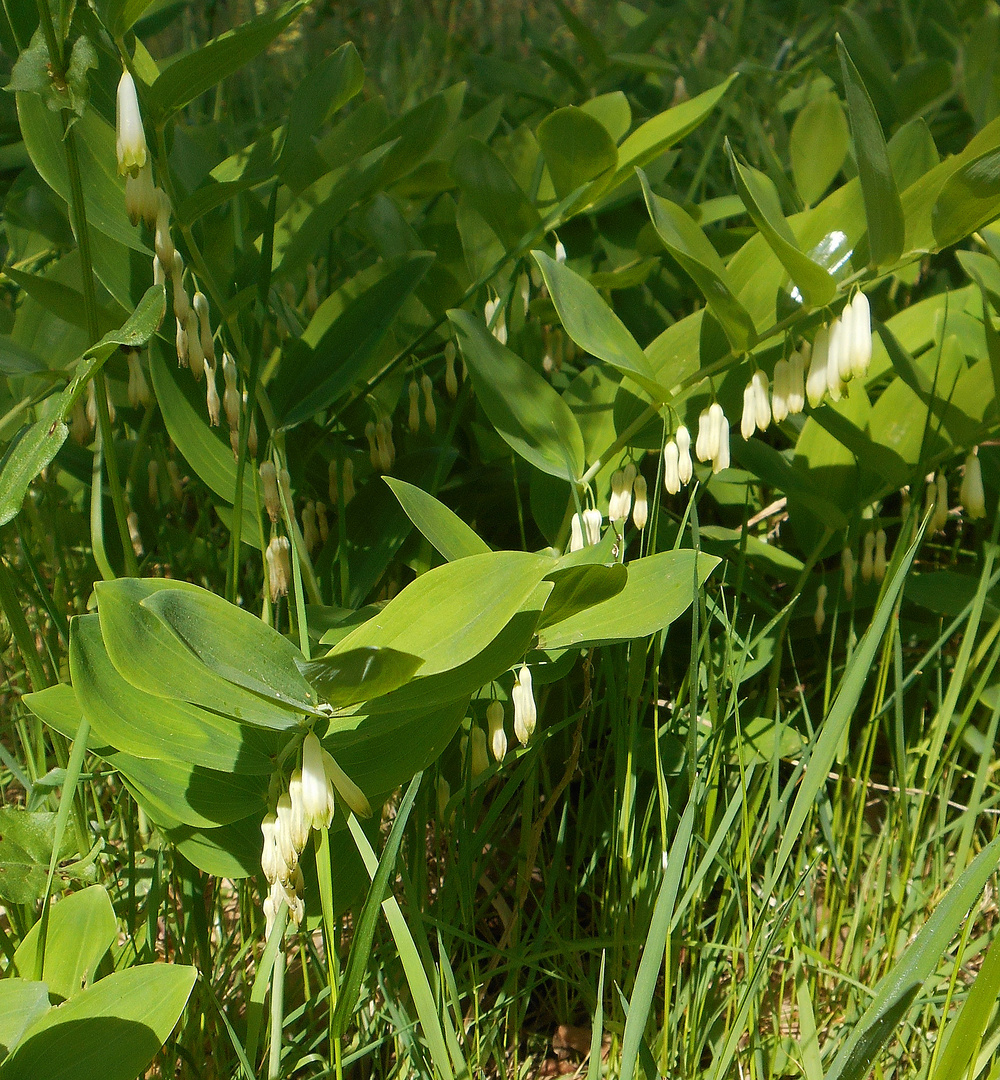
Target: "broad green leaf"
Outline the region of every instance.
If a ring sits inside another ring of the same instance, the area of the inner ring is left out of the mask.
[[[550,626],[539,633],[538,648],[545,650],[608,643],[648,636],[667,626],[688,608],[700,587],[720,561],[717,557],[702,554],[697,557],[697,587],[695,568],[696,554],[691,550],[665,551],[628,563],[628,579],[624,589],[613,597]]]
[[[230,505],[234,502],[236,487],[236,466],[230,446],[214,433],[203,414],[198,412],[178,384],[177,380],[156,347],[149,350],[149,366],[155,393],[171,440],[197,475],[213,492]],[[258,499],[254,489],[254,480],[251,469],[245,468],[243,478],[243,520],[240,537],[248,544],[260,544],[261,530]]]
[[[87,329],[87,322],[83,304],[83,294],[77,289],[46,275],[27,273],[12,267],[5,270],[5,274],[29,296],[48,311],[72,325]],[[100,328],[114,326],[121,316],[105,306],[98,306],[98,323]]]
[[[696,283],[722,326],[735,352],[744,352],[755,343],[756,330],[749,314],[734,294],[724,264],[709,240],[698,225],[683,208],[653,193],[644,174],[638,170],[648,211],[657,232],[669,252]]]
[[[155,110],[165,115],[183,107],[246,64],[266,48],[308,5],[308,0],[290,0],[279,7],[227,31],[203,46],[180,57],[163,70],[150,89],[148,97]]]
[[[721,100],[736,76],[732,75],[723,82],[691,99],[661,113],[642,124],[623,142],[618,151],[618,167],[609,185],[610,189],[617,186],[633,175],[634,169],[645,165],[699,126]]]
[[[293,93],[288,109],[289,118],[278,168],[283,173],[294,167],[297,158],[310,148],[312,138],[328,119],[361,91],[364,81],[364,69],[354,44],[347,42],[309,71]]]
[[[656,381],[647,358],[632,335],[591,284],[563,263],[558,263],[543,251],[533,250],[532,254],[542,273],[552,299],[566,332],[580,348],[604,361],[632,379],[657,398],[662,398],[664,390]]]
[[[537,211],[500,158],[485,144],[470,138],[458,148],[451,166],[452,173],[468,201],[490,226],[508,251],[517,247],[528,234],[539,228],[541,220]]]
[[[553,589],[545,603],[538,625],[539,629],[568,619],[578,613],[617,596],[627,586],[628,572],[621,563],[605,564],[592,564],[562,567],[549,574],[546,579],[553,582]]]
[[[839,34],[837,44],[846,91],[857,165],[868,228],[869,257],[874,266],[891,266],[897,262],[904,248],[905,220],[881,125],[865,86]]]
[[[175,212],[176,221],[183,227],[190,226],[212,210],[234,198],[241,193],[266,182],[269,177],[253,175],[232,181],[220,182],[210,178],[180,203]]]
[[[0,465],[0,526],[10,521],[20,512],[27,491],[32,481],[53,459],[68,436],[68,426],[60,420],[41,419],[37,421],[24,431],[23,435],[9,446]]]
[[[900,959],[874,989],[874,999],[843,1042],[826,1075],[825,1080],[863,1080],[869,1073],[876,1057],[893,1032],[902,1022],[914,999],[937,968],[951,941],[972,907],[979,899],[1000,858],[1000,839],[995,839],[978,855],[932,910],[932,914]],[[962,1073],[938,1073],[942,1076],[957,1077]],[[988,1004],[991,1011],[994,1003],[992,998]],[[971,1057],[972,1044],[967,1048]]]
[[[396,496],[407,515],[424,537],[449,561],[489,552],[490,548],[462,519],[441,502],[420,488],[399,479],[386,476],[385,481]]]
[[[166,1041],[177,1022],[198,976],[195,968],[173,964],[153,964],[115,972],[56,1008],[50,1009],[30,1026],[13,1054],[0,1069],[1,1080],[88,1080],[137,1080]]]
[[[103,885],[94,885],[78,892],[68,893],[54,904],[50,912],[42,976],[52,994],[67,999],[79,994],[85,985],[90,983],[100,961],[117,938],[117,921],[109,895]],[[33,977],[36,969],[36,955],[41,921],[35,923],[22,940],[14,956],[14,964],[22,977]]]
[[[101,582],[96,587],[102,634],[108,654],[119,674],[134,686],[156,696],[185,700],[245,722],[279,730],[297,726],[303,713],[314,708],[286,706],[275,697],[265,697],[227,680],[209,668],[173,630],[142,602],[156,589],[165,588],[172,590],[183,584],[169,579],[119,579]]]
[[[849,149],[849,130],[839,98],[832,92],[810,101],[799,113],[791,130],[789,148],[795,185],[804,203],[812,205],[818,202],[841,169]]]
[[[289,639],[249,612],[206,590],[197,588],[173,589],[159,588],[142,600],[142,606],[157,616],[209,670],[236,686],[244,688],[290,709],[308,711],[318,704],[317,694],[297,669],[302,655]]]
[[[631,108],[626,94],[621,89],[596,96],[581,103],[580,110],[596,119],[605,127],[616,145],[627,134],[632,122]]]
[[[452,87],[423,101],[388,125],[379,136],[381,142],[392,144],[387,154],[380,179],[383,185],[390,185],[412,172],[434,151],[445,132],[452,115],[450,105],[453,101],[454,92],[461,87]]]
[[[26,981],[18,978],[8,977],[0,982],[0,1060],[17,1045],[26,1029],[50,1008],[47,985],[43,982]]]
[[[545,472],[573,482],[582,475],[585,465],[583,439],[577,422],[568,405],[543,377],[509,349],[499,343],[481,320],[465,310],[456,309],[448,312],[473,381],[477,399],[502,438],[523,458]]]
[[[823,306],[832,299],[836,291],[836,283],[830,273],[800,250],[798,243],[782,211],[777,191],[769,177],[751,167],[739,164],[727,140],[726,145],[733,176],[739,194],[765,241],[777,256],[809,306]]]
[[[564,199],[581,186],[616,167],[618,156],[615,143],[602,123],[577,107],[569,106],[550,113],[537,128],[537,138],[558,198]]]
[[[332,324],[309,354],[295,357],[295,369],[283,377],[281,401],[276,404],[283,427],[292,427],[332,404],[358,381],[374,373],[371,369],[372,359],[406,300],[424,277],[434,258],[429,252],[417,252],[408,256],[349,305]]]
[[[62,734],[71,741],[75,740],[82,720],[82,712],[75,692],[71,684],[59,683],[39,691],[24,695],[22,701],[43,723]],[[105,749],[110,751],[111,747],[102,747],[100,739],[91,732],[87,744],[88,750],[99,753]]]
[[[115,38],[122,38],[145,13],[156,0],[109,0],[104,16],[105,23]]]
[[[0,808],[0,898],[13,904],[29,904],[44,895],[55,835],[55,813],[33,811],[9,806]],[[69,857],[73,855],[72,840],[65,836],[60,856]]]
[[[300,664],[302,672],[316,690],[321,698],[335,708],[342,708],[385,695],[409,682],[424,662],[421,658],[387,647],[365,646]]]
[[[1000,150],[994,149],[984,153],[961,166],[945,183],[934,204],[932,215],[932,225],[936,244],[942,248],[958,242],[983,225],[995,218],[1000,210]]]
[[[276,748],[263,738],[259,729],[250,728],[188,703],[145,693],[124,680],[109,660],[101,635],[99,615],[77,617],[71,622],[70,667],[77,700],[90,723],[95,738],[135,757],[171,760],[229,772],[268,774],[274,769],[271,755]]]
[[[384,609],[346,637],[328,654],[333,657],[364,646],[387,647],[422,658],[421,679],[465,664],[488,646],[526,601],[553,566],[550,558],[523,552],[505,551],[473,556],[429,570],[405,588]]]

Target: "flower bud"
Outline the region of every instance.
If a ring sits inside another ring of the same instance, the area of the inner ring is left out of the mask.
[[[686,485],[691,481],[693,473],[693,465],[690,452],[691,440],[689,430],[682,424],[677,430],[674,437],[678,451],[677,467],[679,480],[682,485]]]
[[[184,494],[183,484],[176,461],[172,460],[167,460],[167,471],[173,497],[175,501],[182,502]]]
[[[288,538],[284,536],[278,536],[271,539],[266,552],[266,557],[268,565],[270,594],[272,602],[276,602],[280,596],[288,595],[292,581],[292,574],[290,558],[290,544]]]
[[[316,281],[317,281],[317,276],[315,264],[310,263],[307,267],[307,287],[305,295],[305,302],[306,310],[310,318],[315,314],[319,304],[319,300]]]
[[[775,365],[773,375],[772,398],[772,409],[774,421],[780,423],[785,420],[789,412],[788,404],[790,363],[784,359],[779,359]]]
[[[329,753],[323,750],[323,762],[326,775],[335,789],[337,794],[355,815],[362,817],[370,817],[372,812],[370,805],[366,797],[358,785],[354,783]]]
[[[862,555],[860,573],[863,582],[867,583],[871,581],[874,571],[875,533],[869,532],[864,535],[862,546]]]
[[[207,409],[211,426],[218,426],[220,419],[220,400],[218,394],[216,380],[216,370],[207,358],[203,361],[206,378],[206,397]]]
[[[986,516],[985,499],[980,460],[978,456],[978,446],[966,457],[963,479],[960,490],[960,498],[966,514],[970,520],[977,520]]]
[[[148,482],[148,496],[150,503],[154,506],[159,505],[159,488],[158,481],[159,467],[158,462],[154,459],[150,459],[147,466]]]
[[[522,273],[518,280],[518,288],[519,294],[522,300],[524,317],[527,319],[529,314],[530,302],[530,281],[529,277],[526,273]]]
[[[938,471],[936,478],[935,514],[930,528],[933,533],[944,529],[948,520],[948,493],[947,480],[943,471]]]
[[[140,220],[144,220],[151,228],[155,227],[158,204],[153,183],[151,166],[148,161],[135,174],[127,173],[125,179],[125,209],[132,225],[137,226]]]
[[[501,345],[506,345],[508,338],[505,313],[505,309],[501,308],[492,328],[493,335]]]
[[[188,312],[185,327],[187,339],[188,355],[188,363],[192,374],[197,382],[201,380],[206,359],[202,345],[200,333],[199,318],[193,305]]]
[[[325,503],[318,501],[315,505],[318,528],[321,542],[325,545],[329,536],[329,525],[327,515],[327,509]]]
[[[177,318],[176,323],[176,334],[175,338],[176,350],[178,361],[178,367],[187,367],[189,362],[189,352],[186,328],[183,321]]]
[[[825,620],[825,602],[828,590],[826,584],[821,584],[817,589],[816,598],[817,602],[814,614],[814,623],[817,634],[821,634]]]
[[[743,397],[743,406],[741,420],[741,435],[745,441],[750,440],[756,429],[756,407],[755,392],[752,381],[745,386]]]
[[[238,390],[236,365],[226,351],[222,353],[222,369],[225,388],[223,396],[223,406],[231,432],[238,432],[240,414],[241,396]]]
[[[507,751],[507,739],[504,727],[504,707],[500,701],[495,700],[487,707],[487,720],[489,728],[489,746],[496,761],[502,763]]]
[[[307,553],[311,554],[319,545],[319,534],[317,526],[315,504],[311,501],[306,503],[302,511],[302,533]]]
[[[710,436],[712,425],[710,419],[709,409],[705,407],[699,415],[698,426],[695,447],[695,457],[702,462],[711,460],[714,455],[708,452]]]
[[[311,825],[305,814],[303,798],[303,775],[301,770],[297,769],[292,773],[289,783],[289,797],[291,805],[290,828],[291,839],[296,851],[301,854],[307,843]]]
[[[278,798],[276,808],[275,840],[279,854],[289,876],[283,880],[288,880],[298,863],[299,851],[295,846],[296,828],[290,796],[286,791]]]
[[[420,421],[419,401],[420,391],[416,378],[412,378],[409,384],[408,391],[409,402],[408,425],[410,432],[415,434],[419,431]]]
[[[261,858],[261,868],[269,885],[273,885],[277,881],[284,871],[276,841],[276,829],[277,819],[275,813],[269,813],[264,818],[261,824],[261,829],[263,840]]]
[[[303,816],[309,827],[319,830],[330,826],[335,809],[335,804],[333,787],[326,773],[321,743],[316,735],[310,731],[303,741],[302,753],[301,788]]]
[[[798,415],[804,407],[805,401],[804,375],[805,369],[805,355],[801,348],[793,352],[789,359],[787,401],[788,415]]]
[[[206,359],[214,369],[216,361],[213,336],[210,321],[210,314],[208,300],[202,292],[196,291],[192,301],[192,305],[199,316],[200,343]]]
[[[156,189],[158,203],[154,236],[154,250],[161,262],[165,267],[173,264],[175,251],[170,230],[170,204],[169,199],[161,189]]]
[[[157,255],[154,254],[152,266],[153,270],[153,285],[165,285],[167,276],[166,272]]]
[[[720,405],[714,403],[710,410],[717,410],[717,416],[715,422],[715,426],[717,433],[718,446],[717,451],[713,458],[713,473],[716,474],[729,467],[730,463],[730,431],[728,421]]]
[[[375,424],[375,437],[378,461],[378,469],[384,473],[390,472],[395,459],[395,450],[391,430],[391,418],[384,417]]]
[[[600,542],[601,534],[601,530],[603,519],[600,510],[593,508],[584,511],[583,518],[583,530],[585,543],[588,545],[595,545]]]
[[[279,520],[281,512],[280,500],[278,491],[276,470],[274,464],[268,460],[260,464],[259,473],[262,484],[263,499],[270,519],[274,524]]]
[[[176,319],[186,327],[187,318],[191,308],[191,303],[186,292],[183,282],[183,259],[180,253],[175,250],[173,259],[170,265],[173,300],[173,309]]]
[[[887,538],[884,529],[880,528],[877,532],[875,538],[875,547],[873,563],[873,575],[876,582],[881,583],[884,579],[887,567],[887,561],[886,548]]]
[[[810,366],[806,384],[806,396],[811,407],[815,408],[820,405],[827,391],[827,368],[829,337],[829,329],[825,325],[817,330],[812,349]]]
[[[845,386],[841,373],[841,358],[845,351],[845,330],[841,320],[837,317],[831,324],[828,341],[826,370],[827,390],[831,398],[835,402],[841,399]]]
[[[141,364],[139,352],[135,350],[129,350],[127,357],[127,362],[129,370],[129,376],[127,392],[130,405],[134,408],[141,408],[152,404],[153,398]]]
[[[514,710],[514,733],[523,747],[527,745],[536,725],[537,714],[532,689],[532,682],[530,670],[527,665],[523,663],[511,693]]]
[[[647,484],[645,478],[640,475],[635,478],[634,487],[635,500],[632,513],[634,526],[641,531],[645,529],[648,519]]]
[[[854,590],[854,585],[855,563],[853,553],[850,548],[845,546],[842,550],[841,558],[843,573],[843,590],[845,598],[849,601],[853,598]]]
[[[431,378],[426,373],[422,376],[421,383],[425,401],[425,408],[424,415],[429,429],[432,434],[436,431],[437,417],[435,405],[433,398],[433,386]]]
[[[866,295],[860,291],[855,296],[851,305],[852,311],[851,362],[852,373],[856,376],[866,375],[872,356],[872,338],[870,304]]]
[[[766,431],[771,421],[771,411],[768,393],[769,387],[767,375],[759,369],[754,372],[751,380],[751,384],[754,390],[755,418],[757,428],[761,431]]]
[[[852,365],[853,353],[854,328],[856,319],[855,310],[852,304],[848,304],[844,309],[839,321],[840,331],[840,339],[837,343],[837,361],[839,378],[841,383],[847,383],[853,376],[853,369]],[[833,350],[833,344],[831,339],[831,354]]]
[[[450,784],[444,776],[439,774],[436,783],[436,798],[438,819],[443,824],[447,824],[447,806],[451,796]]]
[[[469,770],[473,780],[489,768],[486,734],[479,724],[473,723],[470,731],[468,744]]]
[[[137,558],[141,558],[144,553],[144,548],[139,526],[139,519],[134,509],[127,514],[126,521],[131,544],[134,552]]]
[[[584,546],[582,518],[580,514],[573,514],[571,521],[571,532],[569,548],[570,552],[581,550]]]
[[[558,263],[565,263],[567,256],[566,250],[562,242],[557,239],[555,245],[555,261]]]
[[[124,70],[118,85],[116,100],[116,147],[118,170],[120,175],[130,174],[134,177],[147,162],[147,148],[134,80],[128,71]]]
[[[664,458],[664,483],[666,491],[672,495],[676,494],[680,491],[681,485],[679,474],[679,451],[676,442],[672,440],[666,443],[663,454]]]
[[[455,359],[456,355],[454,342],[449,340],[445,346],[444,353],[446,368],[445,381],[446,391],[451,401],[456,399],[458,391],[458,382],[455,370]]]

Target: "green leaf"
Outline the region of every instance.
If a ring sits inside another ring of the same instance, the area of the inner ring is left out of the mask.
[[[616,187],[633,175],[635,167],[643,167],[675,143],[679,141],[701,124],[721,100],[736,77],[732,75],[725,81],[687,101],[665,111],[645,122],[630,135],[618,149],[618,168],[609,184],[609,189]]]
[[[9,977],[0,982],[0,1060],[19,1043],[25,1030],[50,1008],[47,985],[43,982],[35,982]]]
[[[625,588],[613,597],[546,628],[539,633],[538,648],[545,650],[616,642],[647,636],[667,626],[688,608],[696,594],[695,573],[695,552],[688,550],[663,552],[628,563],[628,579]],[[701,585],[720,561],[717,557],[702,554],[697,557],[697,586]]]
[[[646,356],[632,335],[591,284],[563,263],[559,263],[542,251],[533,249],[532,254],[542,273],[552,299],[566,332],[580,348],[604,361],[631,378],[659,400],[665,391],[656,381]]]
[[[804,203],[811,206],[820,200],[842,167],[849,151],[849,129],[839,98],[832,92],[811,100],[799,113],[791,130],[789,148],[795,185]]]
[[[188,52],[165,68],[150,88],[149,99],[154,109],[164,116],[183,107],[253,59],[308,6],[308,0],[290,0],[279,7],[228,31],[192,52]]]
[[[366,646],[300,664],[303,674],[315,688],[321,698],[335,708],[342,708],[382,696],[409,682],[424,662],[422,658],[386,647]]]
[[[459,146],[451,165],[452,174],[468,201],[490,226],[508,251],[516,248],[526,236],[539,228],[541,221],[538,212],[499,157],[485,144],[470,138]]]
[[[199,478],[226,503],[233,505],[236,487],[236,465],[229,443],[223,443],[182,390],[159,350],[154,348],[149,351],[149,366],[154,389],[170,438]],[[245,469],[243,479],[243,519],[240,537],[249,544],[259,544],[261,535],[259,512],[260,502],[254,489],[254,479],[250,469]]]
[[[215,208],[231,200],[241,193],[268,181],[268,176],[252,175],[231,181],[219,182],[211,178],[182,201],[176,210],[175,215],[178,224],[184,227],[191,225]]]
[[[116,39],[124,36],[156,0],[109,0],[104,15],[105,24]]]
[[[46,812],[32,812],[12,807],[0,807],[0,897],[8,903],[29,904],[44,895],[54,839],[56,814]],[[65,843],[61,855],[72,855]]]
[[[583,440],[578,423],[568,405],[546,380],[514,353],[496,340],[482,320],[463,310],[456,309],[448,312],[473,381],[478,401],[501,436],[515,452],[542,471],[573,482],[582,475],[585,465]]]
[[[870,97],[842,39],[837,35],[837,44],[846,91],[859,177],[868,229],[869,260],[876,266],[891,266],[897,262],[903,250],[905,235],[905,220],[882,129]]]
[[[176,590],[184,584],[170,579],[119,579],[97,583],[96,588],[103,639],[110,659],[123,678],[141,690],[160,697],[179,698],[245,722],[279,730],[297,726],[304,712],[316,712],[315,708],[304,700],[298,707],[287,704],[275,692],[265,697],[230,681],[211,669],[173,629],[142,601],[159,589]],[[290,684],[278,692],[284,697],[293,697]],[[196,628],[190,632],[194,640],[199,641]],[[224,664],[228,649],[223,645],[222,660]],[[272,665],[265,659],[263,663],[268,670]]]
[[[829,273],[800,250],[796,239],[782,212],[777,191],[769,177],[751,167],[741,165],[737,160],[727,139],[726,147],[734,180],[740,197],[768,245],[775,253],[809,306],[823,306],[832,299],[836,291],[836,283]]]
[[[370,885],[366,899],[354,925],[354,932],[334,1014],[330,1020],[330,1027],[334,1037],[342,1037],[357,1006],[361,984],[370,965],[372,944],[380,910],[386,893],[390,876],[394,871],[408,820],[422,779],[419,772],[414,777],[401,801]]]
[[[426,251],[411,254],[348,305],[332,324],[309,354],[295,356],[295,368],[283,378],[281,401],[276,404],[283,428],[293,427],[332,404],[358,381],[375,373],[371,369],[372,359],[407,299],[423,278],[434,259],[434,255]]]
[[[735,295],[722,260],[702,230],[683,208],[653,193],[643,172],[638,170],[647,208],[657,233],[670,253],[697,284],[723,328],[735,352],[744,352],[755,343],[756,331],[752,318]]]
[[[56,1008],[48,1010],[28,1028],[14,1053],[5,1061],[0,1071],[3,1080],[90,1080],[137,1080],[159,1051],[176,1024],[192,990],[198,972],[192,967],[170,964],[154,964],[113,973]]]
[[[825,1080],[865,1080],[877,1055],[896,1027],[900,1025],[912,1001],[939,964],[950,942],[971,908],[979,899],[1000,858],[1000,839],[994,839],[975,859],[934,908],[930,917],[900,959],[875,988],[873,1000],[841,1046],[826,1075]],[[962,1076],[962,1071],[945,1073],[939,1069],[937,1075],[951,1077]],[[964,1048],[970,1058],[975,1041],[971,1040]],[[996,998],[991,998],[986,1007],[991,1012]]]
[[[602,123],[579,108],[568,106],[550,113],[537,128],[537,138],[558,198],[564,199],[581,186],[616,167],[618,155],[615,143]]]
[[[1000,209],[1000,150],[995,149],[986,152],[966,163],[947,180],[935,201],[932,213],[932,224],[935,241],[941,248],[954,244],[996,217]]]
[[[599,95],[580,104],[580,110],[598,120],[605,128],[616,144],[627,134],[632,122],[631,108],[627,97],[623,91],[619,90]]]
[[[71,623],[70,650],[70,668],[78,706],[86,715],[95,737],[135,757],[171,760],[229,772],[268,774],[274,769],[271,755],[276,748],[259,730],[240,725],[215,713],[181,701],[145,693],[124,680],[109,660],[101,635],[99,615],[75,617]]]
[[[420,679],[464,665],[487,647],[534,592],[546,574],[552,570],[552,559],[524,552],[504,551],[473,556],[429,570],[411,583],[380,612],[343,639],[328,655],[337,656],[363,646],[387,647],[424,659]]]
[[[393,477],[386,476],[384,480],[396,496],[407,515],[419,531],[449,562],[470,556],[490,552],[490,548],[461,518],[433,496],[414,485]]]
[[[558,569],[547,575],[547,580],[553,581],[553,588],[545,604],[538,626],[540,630],[547,626],[563,621],[582,611],[604,602],[619,594],[627,586],[628,572],[621,563],[599,564],[568,566]]]
[[[53,905],[50,915],[45,950],[43,977],[52,994],[67,1000],[79,994],[85,984],[90,982],[99,962],[117,938],[117,921],[107,890],[99,884],[67,895]],[[22,940],[15,953],[14,964],[22,977],[34,976],[36,966],[36,953],[41,925],[40,921],[35,923]]]
[[[68,426],[60,420],[42,419],[25,429],[22,435],[11,443],[0,465],[0,525],[6,524],[19,513],[29,486],[35,478],[54,458],[68,436]]]
[[[278,167],[283,174],[295,166],[296,159],[310,148],[313,136],[330,117],[361,91],[364,83],[364,69],[354,44],[347,42],[313,68],[298,85],[287,108],[289,119]]]

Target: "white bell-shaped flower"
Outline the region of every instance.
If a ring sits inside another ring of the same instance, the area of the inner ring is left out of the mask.
[[[522,746],[526,746],[536,726],[537,712],[533,695],[531,673],[527,665],[523,664],[513,687],[511,696],[514,708],[514,732]]]
[[[860,570],[862,580],[866,583],[871,582],[874,572],[875,533],[869,532],[864,535],[862,546],[862,556]]]
[[[147,148],[135,84],[131,75],[126,69],[122,75],[117,88],[116,109],[116,145],[118,172],[122,175],[130,174],[134,177],[147,163]]]
[[[789,412],[788,402],[790,367],[789,361],[782,358],[776,362],[773,374],[772,395],[771,405],[774,422],[779,423],[785,420]]]
[[[849,601],[853,598],[854,590],[855,562],[854,556],[851,548],[845,546],[842,550],[841,559],[843,574],[843,590],[845,598]]]
[[[634,481],[634,493],[635,497],[632,514],[635,527],[641,531],[645,528],[648,518],[647,484],[645,478],[639,474]]]
[[[677,464],[678,478],[683,486],[691,481],[693,473],[693,465],[690,452],[691,441],[689,429],[682,424],[677,430],[674,437],[678,451],[678,459]]]
[[[664,470],[663,474],[665,489],[671,495],[676,494],[680,491],[681,485],[679,474],[679,450],[676,441],[672,440],[666,443],[663,453],[664,461]]]
[[[324,765],[323,749],[317,736],[311,732],[303,740],[302,752],[301,793],[304,818],[311,828],[318,830],[330,826],[335,808],[334,793]]]
[[[826,617],[825,610],[825,602],[828,590],[826,584],[821,584],[817,590],[816,597],[817,601],[814,616],[814,623],[817,634],[821,634]]]
[[[291,800],[289,795],[286,791],[277,800],[276,809],[275,840],[281,860],[284,865],[286,872],[291,873],[297,865],[299,852],[294,843],[295,833]]]
[[[744,388],[743,399],[743,405],[740,428],[742,437],[746,441],[752,437],[756,429],[756,404],[754,387],[752,382],[748,382]]]
[[[711,436],[712,425],[709,408],[705,408],[699,415],[697,435],[695,445],[695,455],[698,461],[704,462],[712,460],[714,453],[710,452]]]
[[[871,362],[873,345],[872,339],[870,303],[866,295],[859,291],[852,301],[851,367],[853,375],[859,377],[866,374]]]
[[[829,329],[825,325],[817,330],[811,353],[811,359],[806,384],[806,396],[811,407],[815,408],[820,405],[827,391],[827,367],[829,339]]]
[[[487,721],[489,729],[489,743],[491,752],[498,763],[503,761],[507,751],[507,739],[504,727],[504,708],[502,702],[494,699],[487,708]]]
[[[595,545],[599,543],[601,538],[601,531],[603,520],[600,510],[593,508],[584,511],[583,518],[583,528],[585,543],[588,545]]]
[[[713,474],[719,473],[730,466],[730,432],[729,423],[719,403],[713,403],[709,413],[714,413],[714,436],[716,440],[716,451],[712,462]]]
[[[754,394],[755,420],[757,428],[761,431],[766,431],[771,421],[771,409],[769,399],[769,385],[767,375],[759,369],[754,372],[751,382]]]
[[[789,358],[787,401],[788,415],[796,415],[801,413],[805,403],[805,366],[806,360],[804,352],[800,349],[794,351]]]
[[[571,530],[569,548],[570,552],[581,550],[584,546],[582,516],[579,514],[573,514],[571,521]]]
[[[486,734],[479,724],[473,722],[468,739],[469,769],[473,780],[489,768],[489,763]]]
[[[293,845],[300,854],[306,846],[312,822],[306,816],[303,797],[303,775],[301,769],[296,769],[290,777],[288,793],[291,804],[290,831]]]

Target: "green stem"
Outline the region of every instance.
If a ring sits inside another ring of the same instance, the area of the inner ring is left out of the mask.
[[[36,693],[50,684],[45,672],[21,606],[14,591],[7,566],[0,557],[0,605],[10,627],[25,665],[32,688]]]
[[[279,948],[276,956],[272,973],[271,1016],[271,1034],[269,1052],[268,1080],[279,1080],[281,1064],[281,1040],[283,1025],[283,997],[285,962],[285,953],[283,943]]]
[[[84,198],[74,131],[70,124],[68,114],[64,110],[62,114],[67,163],[71,192],[71,211],[80,257],[85,315],[89,340],[92,345],[100,339],[97,299]],[[139,574],[138,563],[130,541],[124,495],[113,445],[113,436],[107,400],[107,389],[103,371],[99,370],[94,376],[100,438],[104,448],[109,487],[123,549],[127,574],[136,578]]]

